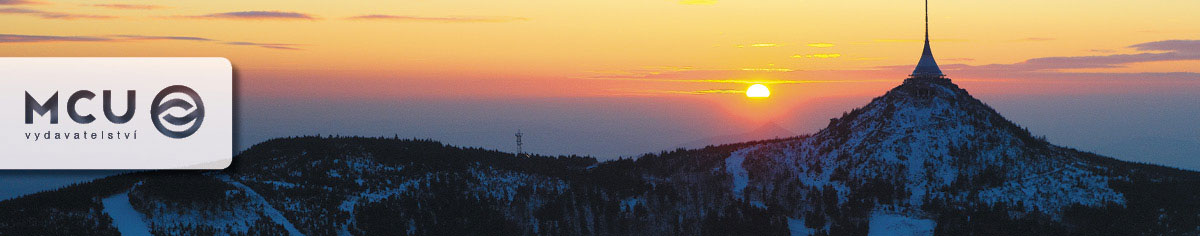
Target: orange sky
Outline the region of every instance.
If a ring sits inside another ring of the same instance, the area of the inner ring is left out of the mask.
[[[792,103],[824,97],[876,95],[900,82],[919,56],[922,32],[922,2],[882,0],[820,1],[769,0],[757,1],[696,0],[514,1],[174,1],[77,1],[15,0],[0,6],[0,19],[6,23],[0,53],[6,56],[217,56],[229,58],[239,70],[246,94],[262,96],[313,96],[335,98],[420,97],[501,98],[505,97],[690,96],[732,105],[747,102],[737,91],[750,86],[744,82],[788,81],[772,86],[774,103]],[[1129,46],[1150,42],[1200,39],[1200,0],[1173,0],[1146,2],[1079,0],[1061,1],[1020,0],[1012,1],[933,1],[930,10],[934,52],[947,74],[976,93],[1122,92],[1130,86],[1198,89],[1196,74],[1176,74],[1169,78],[1147,80],[1140,72],[1200,72],[1197,49],[1184,45],[1183,59],[1122,62],[1098,68],[1024,69],[1011,66],[1034,58],[1099,56],[1165,52],[1135,49]],[[1031,77],[1057,77],[1059,72],[1101,74],[1109,79],[1100,83],[1075,73],[1066,81],[1048,81]],[[1075,90],[1039,90],[1035,88],[1068,84]]]
[[[827,119],[859,106],[902,82],[920,57],[923,31],[922,1],[868,0],[820,1],[788,0],[732,0],[312,1],[159,1],[137,0],[101,1],[0,0],[0,56],[212,56],[229,58],[237,70],[237,88],[243,124],[238,135],[242,147],[273,137],[321,133],[429,137],[455,144],[508,150],[512,146],[511,131],[522,127],[528,134],[529,151],[554,154],[593,154],[608,157],[660,150],[701,137],[732,134],[773,121],[797,134],[810,133],[827,125]],[[1119,1],[1111,0],[1055,0],[951,1],[933,0],[930,4],[933,51],[942,69],[953,81],[1019,123],[1057,143],[1134,160],[1200,168],[1191,156],[1199,146],[1194,117],[1200,110],[1195,102],[1200,86],[1200,0]],[[771,98],[750,100],[741,92],[755,82],[770,86]]]

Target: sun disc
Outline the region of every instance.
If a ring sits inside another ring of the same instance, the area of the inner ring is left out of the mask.
[[[760,84],[755,84],[751,86],[746,90],[746,97],[762,98],[769,97],[770,93],[769,89],[764,85]]]

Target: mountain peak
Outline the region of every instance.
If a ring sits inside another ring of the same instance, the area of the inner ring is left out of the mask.
[[[793,182],[797,185],[815,188],[855,189],[866,183],[874,183],[872,192],[879,192],[899,206],[919,206],[929,202],[947,202],[953,205],[986,203],[990,204],[1023,205],[1021,211],[1057,212],[1070,205],[1103,206],[1110,204],[1124,204],[1124,197],[1108,186],[1109,178],[1092,172],[1093,165],[1083,162],[1081,153],[1051,145],[1008,120],[988,106],[946,79],[910,79],[863,107],[846,113],[842,117],[833,119],[828,127],[805,139],[774,144],[763,144],[740,151],[748,164],[743,165],[750,175],[760,174],[763,183]],[[1057,189],[1051,192],[1021,192],[1029,189]],[[754,192],[755,181],[749,183],[743,191]],[[776,176],[799,176],[795,179],[780,178]],[[981,200],[977,196],[993,196]]]

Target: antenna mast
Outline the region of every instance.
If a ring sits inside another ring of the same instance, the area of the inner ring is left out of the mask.
[[[520,155],[524,154],[522,149],[523,141],[522,142],[523,133],[518,128],[518,132],[515,134],[517,147],[518,147],[517,154]]]

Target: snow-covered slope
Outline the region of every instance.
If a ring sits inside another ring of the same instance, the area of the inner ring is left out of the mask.
[[[122,192],[103,199],[104,213],[110,216],[113,220],[113,226],[123,235],[148,235],[150,231],[150,227],[145,223],[145,217],[131,206],[127,192]]]
[[[939,80],[911,80],[866,105],[832,121],[828,127],[809,137],[797,140],[757,145],[745,148],[729,158],[739,165],[730,169],[745,169],[750,173],[749,184],[739,181],[732,182],[736,192],[746,192],[747,196],[786,206],[776,194],[779,186],[799,187],[805,189],[834,188],[844,202],[849,195],[872,193],[867,198],[896,207],[917,210],[919,206],[932,202],[961,206],[974,204],[993,205],[1001,203],[1025,212],[1038,211],[1054,215],[1070,205],[1099,206],[1125,204],[1124,196],[1107,185],[1111,177],[1097,171],[1098,167],[1085,160],[1082,153],[1054,146],[1034,137],[949,81]],[[745,173],[731,173],[735,178]]]
[[[870,224],[868,236],[911,236],[932,235],[934,232],[935,224],[934,220],[914,218],[900,214],[892,214],[880,212],[872,213],[870,220]]]

